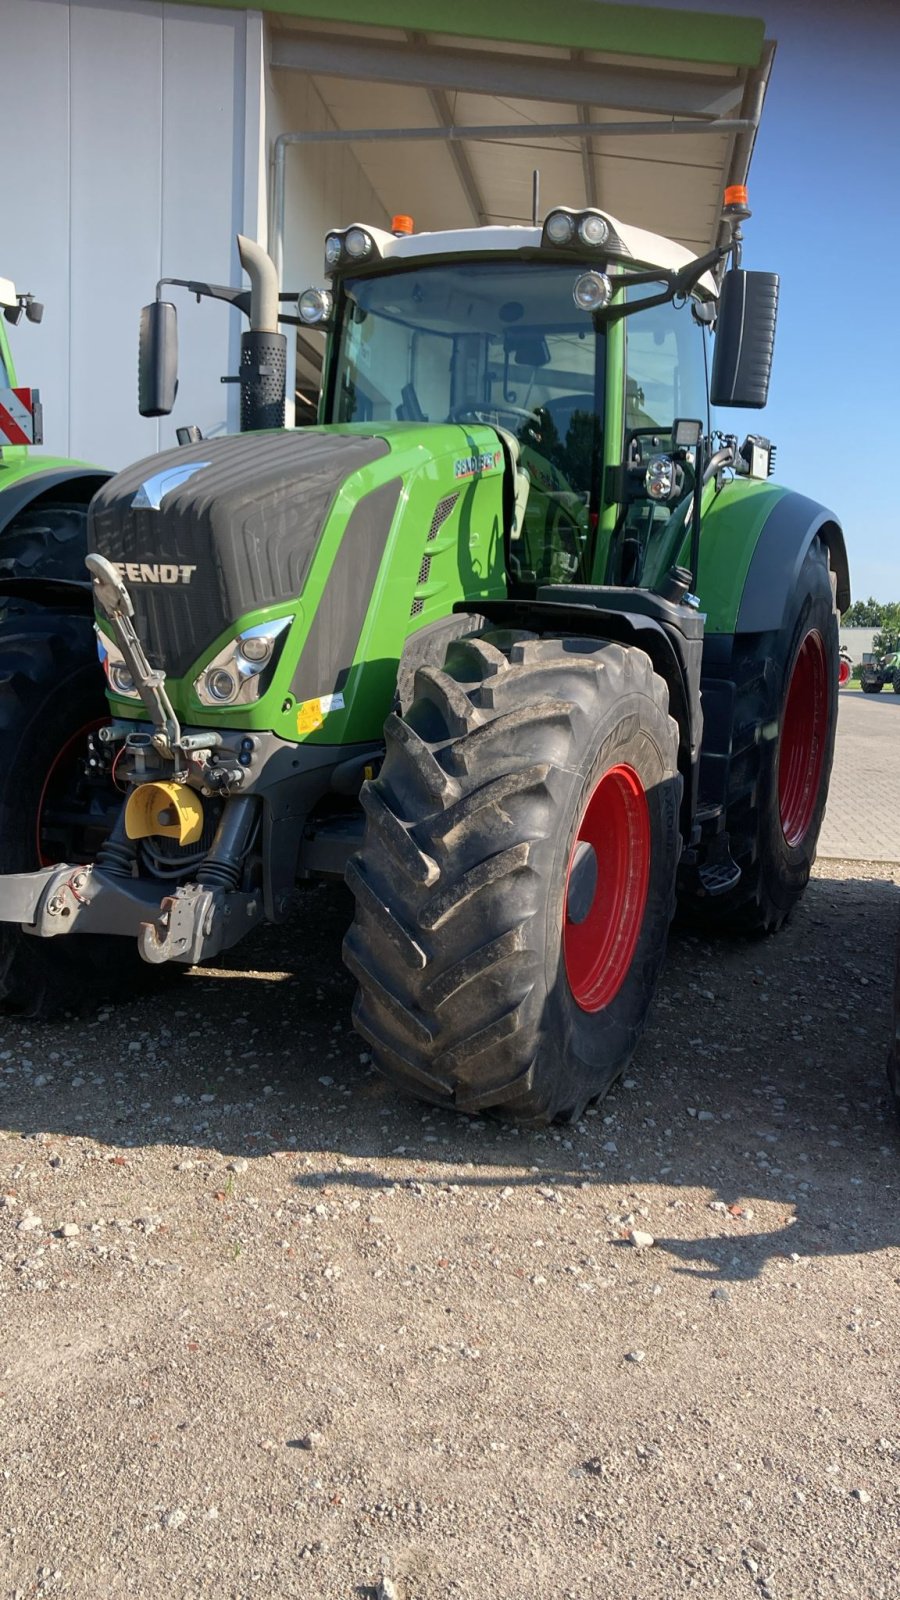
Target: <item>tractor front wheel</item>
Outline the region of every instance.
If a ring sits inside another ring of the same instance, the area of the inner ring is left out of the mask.
[[[387,1078],[420,1097],[468,1112],[490,1108],[529,1123],[576,1116],[623,1072],[643,1027],[665,951],[680,850],[678,728],[668,714],[667,688],[643,652],[609,643],[489,631],[451,644],[442,671],[424,666],[416,675],[416,696],[406,716],[388,718],[384,767],[362,793],[368,821],[363,846],[348,870],[357,910],[345,943],[345,960],[360,984],[353,1018]]]

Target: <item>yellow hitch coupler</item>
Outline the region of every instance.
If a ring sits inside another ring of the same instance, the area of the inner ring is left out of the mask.
[[[187,785],[171,782],[152,782],[140,783],[132,792],[127,801],[125,811],[125,832],[130,839],[162,835],[176,838],[181,846],[195,843],[202,836],[204,816],[201,797]]]

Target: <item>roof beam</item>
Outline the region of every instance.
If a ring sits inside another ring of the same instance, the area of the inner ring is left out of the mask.
[[[475,223],[480,226],[485,225],[488,219],[484,202],[467,153],[464,147],[454,141],[448,144],[449,154]],[[428,88],[429,102],[440,126],[447,129],[453,126],[453,116],[448,97],[443,88]],[[414,33],[409,36],[411,45],[417,50],[425,47],[426,41],[423,35]]]
[[[317,74],[435,89],[599,107],[616,110],[715,118],[728,115],[739,105],[744,85],[733,76],[654,71],[448,47],[336,35],[284,32],[273,35],[271,66]]]

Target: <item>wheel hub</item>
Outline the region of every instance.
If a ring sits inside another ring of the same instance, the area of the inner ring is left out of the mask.
[[[643,920],[649,882],[650,856],[650,822],[645,790],[635,770],[621,764],[604,773],[592,791],[581,818],[568,863],[563,932],[563,951],[567,978],[573,998],[584,1012],[595,1013],[608,1006],[621,989],[633,958]]]
[[[803,639],[794,664],[786,698],[780,739],[778,787],[781,826],[787,844],[793,848],[801,844],[811,825],[818,797],[823,767],[829,715],[828,676],[824,642],[818,630],[811,630]]]

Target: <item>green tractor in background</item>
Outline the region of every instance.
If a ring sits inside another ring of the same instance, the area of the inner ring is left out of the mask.
[[[19,584],[40,581],[83,581],[88,505],[92,496],[110,474],[78,462],[31,453],[30,447],[43,443],[43,417],[39,390],[18,385],[6,324],[41,323],[44,307],[29,293],[18,293],[10,280],[0,277],[0,596],[10,593],[10,581]]]
[[[241,359],[242,436],[205,440],[185,426],[181,445],[115,475],[92,500],[84,613],[30,600],[0,632],[0,984],[8,1006],[38,1010],[83,996],[92,978],[129,985],[215,957],[261,924],[289,916],[304,878],[347,879],[356,904],[343,955],[359,986],[353,1020],[389,1080],[432,1102],[469,1112],[491,1107],[525,1122],[575,1116],[624,1070],[646,1021],[677,900],[703,929],[768,934],[787,918],[809,877],[828,789],[838,704],[838,616],[851,598],[842,531],[830,511],[771,482],[772,446],[715,432],[708,404],[765,405],[774,340],[778,279],[740,266],[745,191],[726,193],[731,243],[702,257],[595,209],[553,208],[542,224],[418,234],[352,225],[325,238],[327,287],[300,296],[299,320],[328,332],[318,425],[283,430],[285,345],[275,272],[259,247],[239,240],[250,291],[190,284],[249,313]],[[175,309],[159,289],[142,315],[141,412],[171,412],[176,388]]]
[[[900,652],[892,652],[883,656],[864,659],[860,671],[860,683],[863,694],[880,693],[886,685],[890,685],[895,694],[900,694]]]

